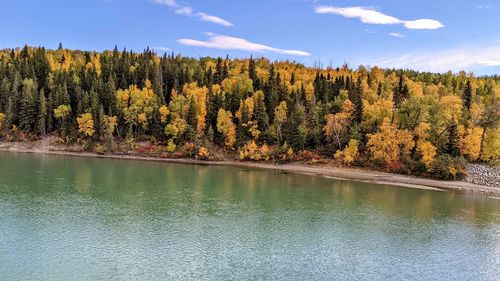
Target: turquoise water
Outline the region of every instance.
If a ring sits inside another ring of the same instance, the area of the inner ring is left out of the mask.
[[[441,192],[409,189],[260,170],[133,161],[6,153],[0,153],[0,280],[500,280],[500,201]]]

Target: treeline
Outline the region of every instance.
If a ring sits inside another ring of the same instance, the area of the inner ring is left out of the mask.
[[[464,72],[440,74],[402,70],[359,67],[353,70],[348,67],[317,69],[288,61],[272,62],[266,59],[188,58],[173,54],[160,56],[148,48],[142,53],[116,49],[102,52],[72,51],[59,46],[57,50],[26,47],[0,51],[0,129],[2,137],[8,140],[19,138],[34,138],[48,134],[57,134],[66,142],[83,141],[91,145],[104,145],[106,150],[116,149],[115,140],[124,140],[132,146],[138,140],[149,139],[171,153],[188,143],[198,156],[206,158],[215,150],[222,148],[228,153],[237,152],[240,158],[252,160],[271,159],[291,160],[312,158],[317,155],[333,159],[345,165],[368,165],[395,172],[447,178],[463,177],[465,161],[497,162],[500,157],[500,79],[496,77],[478,77]]]

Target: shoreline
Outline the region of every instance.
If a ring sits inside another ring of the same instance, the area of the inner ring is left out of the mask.
[[[389,173],[357,168],[343,168],[324,166],[315,166],[299,163],[292,163],[279,165],[257,162],[227,160],[221,161],[209,161],[185,158],[162,158],[128,155],[102,154],[87,152],[75,152],[60,150],[48,150],[31,148],[29,149],[20,149],[16,147],[4,147],[0,146],[0,152],[42,154],[68,156],[100,158],[124,160],[145,161],[150,161],[168,163],[200,165],[227,166],[265,170],[271,170],[279,172],[288,173],[317,176],[340,180],[348,180],[383,185],[389,185],[397,187],[409,188],[444,192],[448,191],[461,194],[486,196],[495,199],[500,199],[500,188],[479,185],[462,181],[444,181]]]

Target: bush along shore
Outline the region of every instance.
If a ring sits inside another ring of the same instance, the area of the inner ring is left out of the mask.
[[[354,70],[346,65],[335,68],[313,68],[291,61],[271,62],[264,58],[255,59],[205,58],[194,59],[172,54],[159,55],[149,49],[139,53],[117,49],[100,52],[69,50],[60,45],[56,50],[28,47],[0,50],[0,138],[5,142],[44,140],[49,134],[57,145],[98,153],[144,155],[162,158],[186,157],[207,160],[234,159],[253,161],[316,163],[349,167],[356,166],[394,173],[448,180],[463,180],[468,172],[472,175],[471,182],[496,185],[498,175],[468,163],[487,163],[493,166],[498,164],[500,157],[500,77],[478,77],[464,72],[443,74],[360,66]],[[478,172],[492,176],[477,176]]]

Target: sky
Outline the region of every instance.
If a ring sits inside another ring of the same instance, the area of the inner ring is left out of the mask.
[[[0,48],[9,48],[27,45],[57,48],[60,41],[65,48],[102,51],[116,46],[140,52],[148,46],[160,53],[173,52],[192,57],[212,56],[249,57],[266,57],[272,60],[292,60],[311,66],[339,66],[346,63],[352,67],[360,65],[403,68],[439,72],[465,70],[480,75],[500,74],[500,1],[495,0],[271,0],[53,0],[2,0],[0,22]]]

